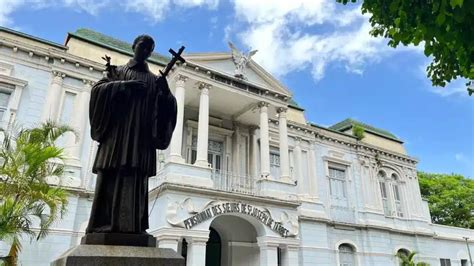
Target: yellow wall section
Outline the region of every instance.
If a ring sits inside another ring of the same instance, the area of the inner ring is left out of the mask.
[[[105,65],[105,61],[101,58],[106,54],[111,57],[111,65],[122,65],[127,63],[131,57],[108,49],[71,37],[67,44],[69,48],[68,53],[94,61]],[[164,67],[149,62],[150,69],[153,73],[158,74]]]

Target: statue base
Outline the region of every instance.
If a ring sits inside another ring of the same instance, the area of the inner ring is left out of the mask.
[[[116,233],[89,233],[84,236],[81,240],[81,244],[88,245],[103,245],[126,246],[149,247],[156,247],[156,239],[152,235],[146,234],[138,234]]]
[[[85,265],[90,266],[124,266],[129,265],[152,266],[185,266],[185,259],[179,255],[174,250],[170,249],[147,247],[120,246],[106,245],[79,245],[67,251],[56,260],[51,263],[52,266],[81,266]]]

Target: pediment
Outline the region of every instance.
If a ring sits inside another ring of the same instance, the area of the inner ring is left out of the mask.
[[[187,54],[183,56],[186,60],[186,61],[196,65],[201,66],[214,72],[226,75],[233,78],[235,74],[235,65],[233,61],[231,53],[206,53],[204,54]],[[252,60],[247,65],[245,69],[245,81],[255,85],[269,90],[269,91],[285,95],[291,98],[291,92],[282,84],[262,67]]]

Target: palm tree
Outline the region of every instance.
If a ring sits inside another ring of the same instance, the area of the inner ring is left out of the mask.
[[[400,260],[400,266],[429,266],[429,264],[424,262],[421,262],[415,263],[414,258],[418,253],[414,251],[412,252],[408,252],[408,254],[404,253],[406,252],[402,252],[398,251],[396,255]]]
[[[7,131],[1,130],[0,160],[0,241],[10,242],[11,246],[8,255],[2,259],[9,265],[15,265],[21,248],[21,235],[28,235],[31,240],[44,238],[48,233],[50,225],[64,214],[66,210],[68,193],[58,185],[50,185],[47,180],[51,177],[61,177],[64,171],[63,158],[63,149],[55,146],[55,141],[67,132],[74,132],[70,127],[61,125],[48,121],[34,128],[17,130],[13,129]]]

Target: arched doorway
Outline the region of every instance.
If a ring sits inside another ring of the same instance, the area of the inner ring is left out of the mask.
[[[206,266],[219,266],[242,265],[259,265],[259,260],[260,252],[257,243],[257,231],[253,224],[245,219],[235,215],[222,215],[215,218],[210,225],[210,233],[206,248]]]
[[[220,266],[221,264],[221,238],[219,234],[214,228],[210,227],[210,233],[208,242],[206,244],[206,266]]]

